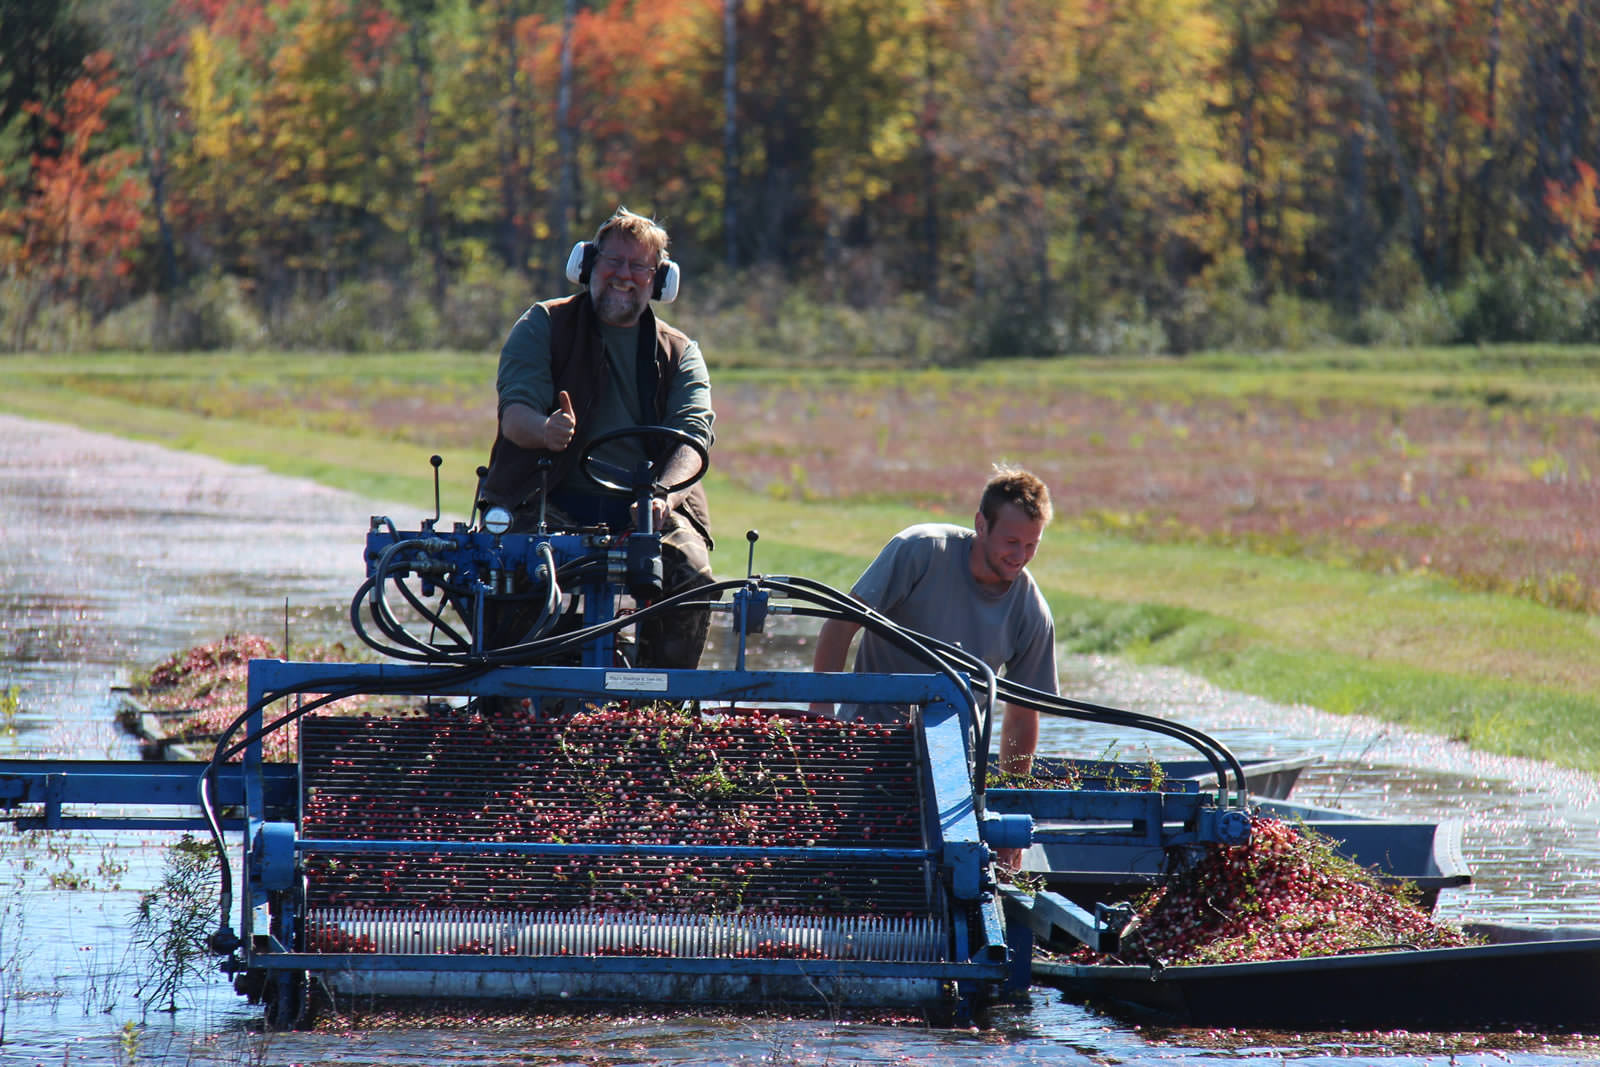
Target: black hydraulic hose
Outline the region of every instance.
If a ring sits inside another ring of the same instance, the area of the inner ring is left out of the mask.
[[[996,708],[996,681],[993,671],[979,659],[958,649],[953,656],[929,646],[943,643],[901,626],[858,599],[819,582],[804,578],[767,576],[760,580],[769,587],[823,606],[824,612],[796,611],[799,615],[841,619],[859,624],[952,680],[965,695],[973,713],[977,736],[973,746],[975,767],[974,804],[980,816],[983,810],[987,778],[988,749],[992,743],[992,726]],[[986,699],[981,703],[956,668],[963,666],[986,679]]]
[[[542,636],[556,625],[561,615],[562,588],[560,581],[560,573],[555,561],[553,549],[548,541],[539,541],[536,546],[536,551],[540,554],[547,575],[546,588],[547,592],[544,604],[539,618],[529,632]]]
[[[1234,755],[1225,745],[1201,731],[1187,725],[1158,717],[1089,703],[1045,693],[1002,680],[1002,696],[1010,702],[1049,714],[1162,734],[1195,748],[1211,766],[1221,790],[1226,794],[1230,777],[1234,779],[1236,800],[1239,806],[1245,805],[1247,789],[1243,769]]]
[[[773,590],[819,605],[821,611],[796,610],[797,614],[855,622],[960,684],[976,712],[983,741],[977,747],[986,767],[997,700],[991,694],[985,715],[957,669],[987,677],[987,665],[963,649],[899,626],[856,598],[810,578],[762,575],[758,580]],[[1238,803],[1245,803],[1246,787],[1242,768],[1227,747],[1195,728],[1161,718],[1045,693],[1001,679],[996,690],[1001,699],[1048,714],[1163,734],[1195,748],[1211,765],[1224,792],[1231,774],[1237,784]],[[525,642],[457,660],[502,665],[524,663],[579,648],[596,637],[634,625],[656,613],[703,600],[711,601],[710,594],[745,586],[745,580],[728,580],[689,590],[623,617],[557,637]],[[433,660],[436,656],[404,656]]]
[[[404,571],[412,565],[408,561],[392,566],[394,548],[423,545],[423,539],[411,539],[388,546],[374,569],[374,575],[364,581],[352,600],[351,621],[357,636],[372,648],[390,657],[416,662],[475,662],[471,642],[446,621],[440,612],[423,603],[404,580]],[[542,613],[528,632],[541,637],[554,627],[561,614],[562,585],[569,587],[606,576],[606,561],[587,558],[570,561],[558,570],[548,542],[538,546],[547,572],[555,576],[538,595],[545,601]],[[380,588],[391,580],[424,621],[441,630],[453,640],[446,646],[417,639],[394,615]],[[455,597],[465,599],[474,596],[475,591],[438,578],[435,583]],[[360,616],[363,603],[379,631],[390,640],[388,644],[374,638]],[[496,595],[499,600],[533,600],[534,593]]]
[[[1244,804],[1247,791],[1244,769],[1232,751],[1219,741],[1188,725],[1150,715],[1118,709],[1061,696],[1043,693],[1017,684],[1001,681],[1002,692],[1010,694],[1009,699],[1024,706],[1033,706],[1033,701],[1040,700],[1062,707],[1075,715],[1108,715],[1117,717],[1117,721],[1140,728],[1168,734],[1198,748],[1204,746],[1212,751],[1207,757],[1217,775],[1220,789],[1227,790],[1227,778],[1231,775],[1235,780],[1240,805]],[[1039,710],[1051,710],[1042,706]]]
[[[363,583],[352,606],[354,622],[363,606],[374,625],[397,646],[411,649],[397,657],[415,660],[429,658],[431,649],[402,628],[387,609],[387,602],[380,590],[387,582],[384,570],[377,570],[372,577]],[[358,631],[365,636],[365,628],[358,625]]]
[[[1032,689],[1007,680],[1001,684],[1001,695],[1007,702],[1047,713],[1066,714],[1071,717],[1160,733],[1173,737],[1195,748],[1211,765],[1218,778],[1219,787],[1225,791],[1227,774],[1230,769],[1237,771],[1240,790],[1244,788],[1242,769],[1227,748],[1209,736],[1187,725],[1144,714],[1082,702]],[[964,650],[929,637],[929,643],[953,656],[972,658]]]
[[[388,563],[390,557],[387,552],[375,568],[369,596],[370,613],[381,629],[393,640],[425,653],[437,649],[438,646],[424,642],[410,633],[394,614],[383,591],[391,579],[391,573]],[[451,629],[442,617],[417,598],[401,575],[392,578],[406,600],[427,621],[439,628],[445,629],[456,641],[456,648],[469,648],[471,643]]]
[[[1196,749],[1211,763],[1220,787],[1225,791],[1228,770],[1235,772],[1239,790],[1239,803],[1244,804],[1245,785],[1242,767],[1226,747],[1202,732],[1183,724],[1139,713],[1090,704],[1027,688],[1011,681],[1001,683],[1002,694],[1009,702],[1053,714],[1067,714],[1073,717],[1162,733],[1183,741]],[[956,663],[977,664],[980,671],[988,667],[964,649],[925,635],[914,635],[922,642],[940,651]],[[809,579],[787,579],[798,584],[828,588]],[[827,590],[836,597],[837,591]]]
[[[391,580],[406,601],[422,618],[435,628],[445,634],[457,648],[470,648],[472,642],[449,624],[438,610],[425,603],[417,593],[400,576]],[[439,647],[433,644],[424,642],[431,647]],[[393,618],[392,611],[388,615]]]
[[[361,617],[363,608],[367,603],[367,592],[374,579],[368,578],[363,583],[352,600],[350,611],[350,622],[358,637],[371,648],[392,658],[414,662],[435,662],[439,657],[434,654],[382,643],[369,632]],[[374,623],[382,630],[383,626],[382,620],[374,619]]]
[[[482,652],[481,661],[490,665],[517,665],[544,658],[552,654],[579,648],[594,638],[617,632],[657,615],[700,602],[711,603],[725,590],[742,588],[746,583],[741,579],[714,582],[689,589],[630,613],[565,634],[516,644]]]
[[[230,746],[229,740],[249,718],[277,700],[308,690],[297,686],[269,692],[241,713],[224,731],[199,782],[201,808],[219,856],[221,929],[213,936],[213,949],[228,954],[237,943],[228,946],[228,915],[232,906],[232,871],[212,797],[212,781],[219,768],[250,745],[317,708],[354,695],[427,691],[454,687],[499,666],[513,666],[581,648],[595,639],[689,604],[716,602],[723,591],[746,588],[749,579],[718,581],[671,596],[626,615],[568,633],[481,652],[430,645],[415,638],[393,618],[376,586],[386,581],[386,564],[363,582],[351,604],[351,623],[365,643],[400,660],[449,663],[431,675],[386,684],[369,678],[323,679],[314,684],[324,694],[279,717]],[[759,577],[754,580],[778,592],[817,605],[817,610],[796,609],[795,614],[849,621],[864,627],[953,681],[967,697],[979,727],[976,761],[975,805],[981,810],[993,724],[999,699],[1049,714],[1162,733],[1193,746],[1212,764],[1224,789],[1228,771],[1236,777],[1240,805],[1247,794],[1242,766],[1224,745],[1198,730],[1149,715],[1073,700],[997,679],[990,667],[965,650],[900,626],[856,598],[814,580],[794,577]],[[364,600],[384,634],[411,649],[383,646],[367,632],[360,618]],[[592,560],[571,564],[557,577],[589,576],[601,567]],[[443,624],[437,613],[414,601],[401,576],[394,579],[424,618]],[[984,699],[981,703],[959,668],[984,678]],[[561,597],[552,579],[545,614]]]
[[[1001,681],[1000,695],[1009,702],[1050,714],[1160,733],[1184,742],[1198,751],[1212,766],[1222,790],[1227,791],[1227,780],[1230,771],[1237,782],[1237,799],[1241,807],[1245,802],[1246,786],[1242,767],[1227,747],[1200,731],[1186,725],[1144,714],[1092,704],[1038,691],[1007,681]],[[814,589],[835,603],[843,602],[849,606],[842,617],[849,621],[859,621],[857,606],[865,608],[860,602],[814,580],[790,577],[783,579],[765,579],[770,583],[781,581]],[[924,644],[938,649],[945,655],[959,661],[978,662],[971,654],[960,648],[924,635],[915,635]]]
[[[987,667],[974,657],[963,655],[971,663],[951,665],[948,658],[929,646],[936,643],[933,639],[901,626],[857,599],[818,582],[803,578],[766,576],[760,579],[764,585],[821,605],[830,610],[823,612],[795,611],[798,615],[828,618],[837,618],[856,623],[870,630],[908,654],[927,663],[936,671],[945,675],[967,693],[969,702],[977,713],[977,701],[968,684],[956,671],[956,666],[967,665],[972,667],[974,673],[982,673]]]

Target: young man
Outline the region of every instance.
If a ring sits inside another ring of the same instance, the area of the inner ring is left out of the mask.
[[[550,457],[548,519],[551,525],[604,523],[619,532],[632,526],[629,501],[601,490],[578,466],[585,445],[599,435],[632,426],[664,426],[687,433],[709,449],[714,439],[709,377],[697,342],[655,316],[650,304],[674,269],[667,257],[667,231],[654,221],[620,207],[599,229],[592,243],[581,248],[580,293],[531,306],[515,323],[502,349],[497,379],[499,406],[498,431],[483,489],[484,502],[510,508],[518,530],[532,529],[540,506],[539,459]],[[651,502],[653,529],[661,533],[664,592],[667,596],[713,582],[708,502],[699,482]],[[687,608],[639,627],[640,665],[686,668],[698,666],[710,623],[706,608]],[[672,486],[693,475],[701,460],[690,446],[642,436],[613,441],[596,450],[596,458],[629,471],[642,459],[660,462],[660,483]]]
[[[1052,694],[1058,693],[1053,619],[1045,599],[1026,570],[1053,515],[1048,490],[1042,481],[1024,469],[998,468],[985,487],[971,530],[948,524],[919,524],[897,533],[857,581],[851,593],[904,628],[960,646],[1015,683]],[[1003,717],[999,769],[1027,775],[1038,737],[1038,711],[1007,704]],[[867,632],[854,659],[857,673],[928,673],[931,666]],[[832,618],[823,624],[813,658],[818,672],[841,672],[860,624]],[[904,710],[879,705],[843,705],[839,717],[880,720]],[[832,712],[826,704],[813,710]]]

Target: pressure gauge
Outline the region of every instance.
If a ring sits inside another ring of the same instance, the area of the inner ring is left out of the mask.
[[[512,516],[508,509],[501,506],[492,506],[485,511],[483,521],[484,530],[496,536],[504,535],[510,528],[512,524]]]

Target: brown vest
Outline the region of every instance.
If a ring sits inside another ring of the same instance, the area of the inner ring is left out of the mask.
[[[568,392],[579,428],[585,425],[599,398],[610,386],[608,361],[590,297],[586,291],[566,298],[543,302],[550,316],[552,373],[555,393]],[[537,464],[542,456],[553,459],[548,485],[555,487],[574,472],[581,450],[576,444],[559,452],[525,448],[512,442],[498,428],[483,486],[482,504],[506,506],[520,517],[537,512],[540,480]],[[653,398],[653,415],[658,419],[690,339],[684,333],[661,322],[648,307],[640,321],[640,396]],[[711,544],[708,501],[702,484],[695,484],[675,510]],[[670,442],[647,440],[646,445],[655,460]]]

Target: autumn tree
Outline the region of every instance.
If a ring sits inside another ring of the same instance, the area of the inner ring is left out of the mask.
[[[117,41],[124,88],[131,116],[132,145],[139,153],[139,166],[150,191],[150,218],[156,238],[155,262],[160,266],[153,283],[162,290],[176,289],[180,280],[178,237],[170,206],[179,128],[184,61],[189,26],[198,13],[191,0],[102,0],[85,11],[105,39]]]
[[[1228,38],[1205,4],[1194,0],[1150,0],[1116,5],[1093,1],[1009,0],[1001,4],[964,0],[951,6],[958,40],[970,42],[951,73],[941,118],[940,151],[960,192],[948,200],[947,221],[959,230],[967,261],[964,265],[978,299],[1011,309],[994,320],[1007,334],[994,340],[999,347],[1047,351],[1078,343],[1119,299],[1130,312],[1172,301],[1183,280],[1227,244],[1226,211],[1238,185],[1238,168],[1226,153],[1216,112],[1225,96],[1221,71]]]
[[[84,59],[98,47],[94,34],[75,4],[29,0],[0,0],[0,136],[5,136],[5,152],[0,155],[0,188],[20,189],[24,185],[30,159],[54,133],[26,108],[35,103],[60,101],[67,88],[82,75]]]
[[[657,3],[598,6],[580,13],[574,26],[571,116],[574,137],[576,237],[591,235],[598,221],[622,203],[662,219],[677,237],[697,232],[709,238],[720,230],[723,199],[722,9],[720,0],[661,0]]]
[[[120,294],[133,267],[130,256],[140,240],[147,191],[135,173],[136,153],[131,149],[104,146],[105,112],[118,91],[112,83],[111,54],[100,50],[84,59],[83,74],[66,88],[58,107],[34,100],[22,108],[49,132],[32,158],[28,185],[19,205],[0,212],[0,257],[12,284],[25,284],[36,297],[12,325],[12,345],[22,347],[34,315],[44,301],[66,301],[80,311],[103,314]]]

